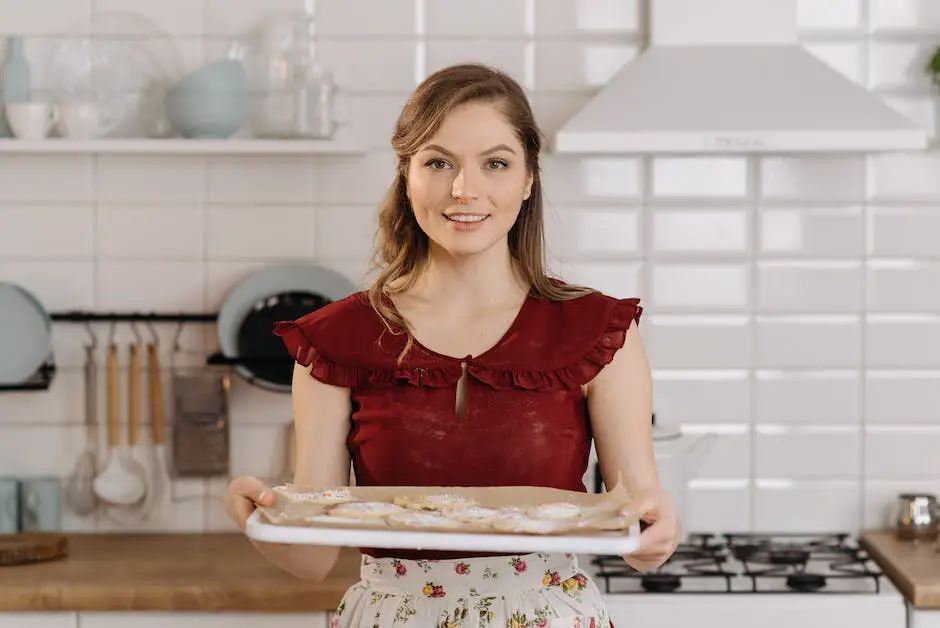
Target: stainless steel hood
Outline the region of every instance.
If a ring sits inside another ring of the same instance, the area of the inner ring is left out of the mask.
[[[864,152],[923,149],[929,141],[928,132],[810,53],[797,42],[797,0],[648,0],[649,44],[636,59],[624,65],[601,91],[556,133],[554,152],[588,154],[621,153],[711,153]]]

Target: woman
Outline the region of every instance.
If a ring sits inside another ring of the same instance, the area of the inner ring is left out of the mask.
[[[477,64],[449,67],[430,76],[416,89],[401,113],[391,142],[399,158],[395,178],[380,208],[377,253],[382,269],[368,290],[326,306],[296,321],[278,323],[275,330],[295,358],[293,396],[297,449],[294,483],[319,488],[347,485],[352,462],[358,485],[538,485],[582,491],[592,436],[607,486],[621,474],[628,490],[639,497],[645,522],[640,550],[623,558],[642,572],[660,566],[674,550],[679,533],[674,504],[658,483],[652,447],[650,371],[637,325],[642,312],[638,299],[618,299],[549,278],[543,257],[543,201],[539,167],[540,135],[522,88],[506,75]],[[541,554],[502,556],[363,548],[362,580],[347,592],[335,619],[335,626],[386,626],[403,622],[411,625],[608,626],[607,612],[596,586],[572,557]],[[255,544],[280,567],[303,578],[321,579],[334,567],[339,548]],[[240,527],[257,504],[271,504],[272,496],[256,478],[237,478],[228,489],[227,510]]]

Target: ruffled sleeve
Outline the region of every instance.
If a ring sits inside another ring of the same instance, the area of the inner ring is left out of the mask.
[[[351,388],[363,386],[388,386],[403,384],[426,387],[443,387],[455,385],[461,374],[460,364],[442,364],[411,360],[399,365],[396,358],[404,345],[404,336],[390,334],[361,292],[344,299],[330,304],[294,321],[279,321],[274,325],[273,333],[281,338],[287,350],[296,362],[310,369],[310,375],[319,381],[336,386]]]
[[[530,318],[528,328],[523,333],[530,338],[531,355],[519,356],[516,360],[504,359],[487,360],[471,366],[474,377],[496,389],[519,388],[530,390],[551,390],[574,389],[588,383],[611,361],[618,350],[624,346],[631,323],[639,324],[643,311],[639,298],[616,299],[602,294],[596,294],[569,301],[554,302],[542,305],[539,314]]]
[[[310,367],[310,374],[319,381],[336,386],[349,387],[356,385],[359,380],[358,369],[350,365],[342,364],[324,355],[317,347],[313,339],[308,333],[309,329],[298,319],[298,321],[280,321],[275,324],[274,333],[281,337],[286,347],[296,362],[306,367]]]

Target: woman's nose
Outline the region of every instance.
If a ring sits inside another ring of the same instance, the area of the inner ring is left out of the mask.
[[[476,183],[470,179],[473,177],[468,177],[465,170],[461,169],[454,179],[452,189],[452,196],[461,203],[468,203],[478,198],[478,194],[476,190]]]

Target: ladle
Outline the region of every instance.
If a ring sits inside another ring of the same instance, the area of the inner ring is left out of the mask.
[[[95,492],[101,500],[117,506],[129,506],[138,502],[144,495],[146,488],[139,475],[135,473],[136,469],[129,468],[124,457],[120,455],[119,413],[117,388],[118,383],[117,346],[114,341],[112,332],[107,359],[108,433],[108,459],[103,472],[95,478],[93,485]]]

